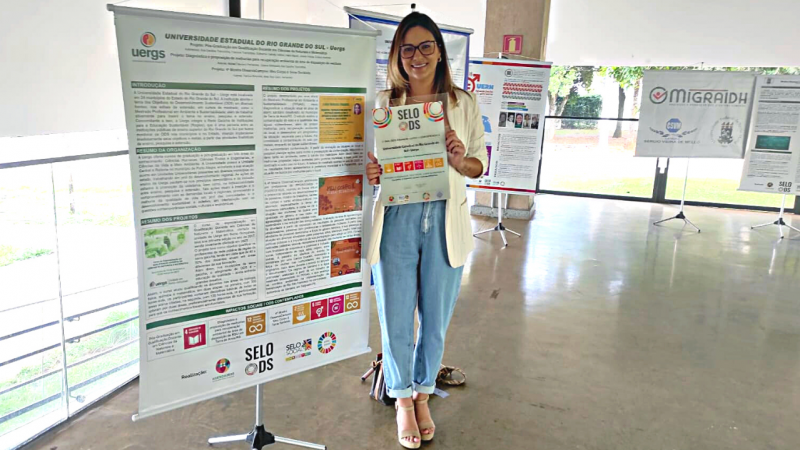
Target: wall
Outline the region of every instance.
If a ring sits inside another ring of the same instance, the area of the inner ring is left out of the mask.
[[[800,28],[797,23],[800,12],[800,0],[675,0],[665,1],[643,0],[552,0],[547,51],[548,58],[557,64],[606,65],[698,65],[702,62],[708,66],[800,66],[800,51],[796,48],[800,39]]]
[[[77,0],[63,1],[30,0],[3,3],[0,19],[0,62],[0,137],[19,136],[121,129],[125,128],[113,16],[106,8],[109,0]],[[125,6],[222,15],[226,12],[227,2],[223,0],[182,1],[174,0],[136,0],[125,3]]]

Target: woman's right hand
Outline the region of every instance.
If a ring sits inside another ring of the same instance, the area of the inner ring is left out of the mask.
[[[368,157],[371,162],[366,163],[366,172],[368,181],[370,185],[380,185],[380,176],[382,173],[382,168],[378,163],[377,159],[372,152],[368,152]]]

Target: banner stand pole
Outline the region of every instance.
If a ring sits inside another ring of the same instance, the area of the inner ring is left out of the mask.
[[[688,178],[690,158],[687,158],[687,163],[684,182],[682,197],[680,206],[680,210],[676,216],[661,220],[653,223],[656,226],[660,224],[671,220],[678,219],[682,220],[696,229],[699,234],[702,231],[695,225],[685,216],[684,212],[684,208]]]
[[[246,442],[251,445],[251,450],[262,450],[263,447],[278,443],[319,450],[327,450],[326,446],[276,436],[265,429],[261,416],[261,385],[256,385],[256,400],[255,423],[254,428],[251,432],[247,434],[226,436],[222,437],[209,438],[207,443],[211,446],[218,444],[237,442]]]
[[[521,237],[520,233],[518,233],[505,227],[502,222],[503,214],[503,193],[498,192],[498,224],[493,228],[481,231],[472,235],[475,237],[484,233],[495,232],[499,232],[504,243],[504,248],[508,246],[508,242],[505,233],[508,232],[513,234],[519,237]],[[506,194],[506,201],[508,200],[508,196]]]
[[[788,224],[784,221],[784,217],[785,205],[787,195],[783,193],[783,198],[778,219],[775,221],[760,225],[752,226],[751,230],[758,228],[767,227],[767,226],[776,225],[778,226],[780,236],[780,240],[785,238],[782,227],[787,227],[799,233],[800,233],[800,229],[794,227]]]

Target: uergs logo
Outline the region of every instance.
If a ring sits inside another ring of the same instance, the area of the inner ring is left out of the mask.
[[[131,50],[134,57],[141,58],[148,58],[154,61],[166,58],[165,50],[150,50],[149,48],[156,44],[156,36],[151,32],[144,32],[139,41],[141,45],[148,49],[144,49],[134,48]]]
[[[151,47],[155,44],[156,38],[154,34],[150,32],[145,32],[141,37],[141,43],[146,47]]]

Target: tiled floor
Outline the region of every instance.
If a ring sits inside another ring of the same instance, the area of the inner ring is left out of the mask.
[[[466,387],[450,389],[450,398],[431,401],[438,428],[432,449],[583,449],[634,450],[795,449],[800,447],[800,236],[779,242],[775,227],[753,231],[748,226],[774,220],[773,214],[689,207],[686,214],[704,231],[700,235],[674,221],[658,228],[650,222],[676,214],[675,208],[649,204],[540,195],[535,221],[507,221],[507,226],[524,234],[502,250],[499,236],[482,235],[466,269],[462,292],[449,333],[445,363],[463,367],[469,376]],[[329,449],[397,449],[394,410],[369,400],[359,378],[371,359],[366,355],[265,385],[264,412],[267,428],[283,436],[327,444]],[[144,450],[203,449],[208,436],[246,432],[253,422],[254,392],[250,389],[133,423],[129,419],[137,408],[138,384],[133,383],[105,402],[34,442],[27,448],[39,450],[104,449]],[[380,348],[377,321],[373,316],[370,340],[374,349]],[[489,220],[475,219],[475,230],[494,226]]]

